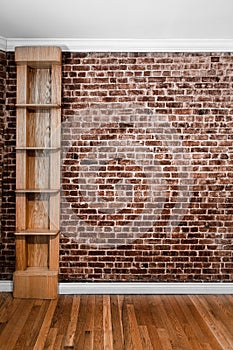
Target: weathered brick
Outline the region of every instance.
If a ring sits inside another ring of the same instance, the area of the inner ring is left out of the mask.
[[[232,114],[233,78],[232,63],[233,57],[231,53],[78,53],[63,53],[62,106],[62,142],[63,148],[62,171],[61,232],[60,255],[60,280],[73,281],[111,280],[116,281],[231,281],[233,276],[231,272],[231,223],[233,191],[229,181],[233,174],[232,163]],[[15,131],[16,73],[13,53],[0,52],[0,121],[4,132],[1,147],[2,210],[1,265],[0,278],[5,279],[11,278],[14,270],[15,182]],[[190,181],[192,185],[189,201],[176,208],[176,201],[179,197],[179,183],[186,184]],[[127,110],[124,106],[130,103],[151,112],[150,121],[159,120],[160,126],[151,133],[147,116],[139,114],[136,107]],[[192,157],[192,167],[184,179],[177,169]],[[183,141],[181,148],[169,141],[170,148],[161,140],[168,135]],[[154,220],[145,212],[159,205]],[[170,217],[175,212],[178,216],[182,211],[186,212],[181,221]],[[129,226],[136,222],[135,228],[140,234],[132,233]],[[172,231],[167,231],[169,219],[174,226]],[[156,198],[154,203],[147,203],[151,196]],[[121,123],[116,113],[122,113]],[[85,116],[87,109],[91,111],[91,115]],[[150,180],[154,185],[152,192]],[[69,118],[73,121],[70,127]]]

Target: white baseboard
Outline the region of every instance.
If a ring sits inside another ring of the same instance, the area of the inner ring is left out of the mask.
[[[2,38],[7,51],[14,51],[16,46],[58,46],[62,48],[62,51],[77,52],[233,52],[233,41],[229,39],[92,39],[60,38]]]
[[[0,281],[0,292],[12,292],[13,290],[13,281]]]
[[[59,294],[113,294],[157,294],[233,294],[233,283],[197,283],[150,283],[120,282],[99,282],[101,283],[70,282],[64,283],[60,282],[58,288]],[[0,281],[0,292],[13,292],[13,281]]]
[[[233,294],[233,283],[149,283],[134,283],[136,282],[129,283],[119,282],[106,283],[59,283],[59,294]]]

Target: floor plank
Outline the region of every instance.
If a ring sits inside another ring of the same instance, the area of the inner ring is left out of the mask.
[[[73,296],[72,306],[70,315],[69,322],[67,329],[66,336],[64,343],[64,347],[70,347],[74,346],[74,338],[77,326],[79,309],[80,303],[80,296]]]
[[[130,305],[127,305],[128,318],[130,330],[131,335],[132,339],[133,347],[135,350],[141,350],[143,349],[142,346],[140,332],[137,322],[134,309],[134,305],[132,304],[128,304]]]
[[[82,349],[93,350],[205,350],[233,350],[233,295],[133,295],[129,296],[119,295],[60,295],[57,300],[26,300],[14,299],[10,293],[0,293],[0,350],[78,350]]]
[[[26,321],[19,338],[14,348],[14,350],[29,350],[33,348],[37,340],[38,335],[41,327],[43,323],[49,304],[49,301],[46,301],[39,305],[35,301],[34,303],[29,316]]]
[[[4,350],[10,350],[14,349],[17,342],[20,337],[22,337],[22,332],[25,323],[30,314],[33,304],[33,302],[29,300],[25,300],[17,303],[17,306],[12,316],[6,324],[6,325],[1,333],[0,337],[0,341],[1,347],[4,346]]]
[[[153,350],[153,348],[150,338],[147,326],[139,326],[139,330],[140,332],[142,345],[143,349],[152,350]]]
[[[54,300],[50,301],[44,320],[39,332],[34,348],[33,346],[33,350],[39,350],[43,349],[46,341],[46,339],[50,329],[53,316],[54,313],[57,305],[57,300]]]
[[[113,295],[112,297],[111,295],[111,310],[112,324],[113,342],[113,346],[115,350],[119,350],[123,349],[123,331],[121,315],[120,308],[120,301],[118,296]]]
[[[95,350],[102,350],[104,347],[104,341],[103,322],[103,296],[101,295],[99,295],[95,297],[95,301],[94,318],[94,337],[93,341],[95,345]]]
[[[110,296],[105,295],[103,298],[103,321],[104,345],[104,349],[109,350],[113,348],[113,344],[112,327],[111,308],[110,300]]]
[[[228,333],[222,322],[220,322],[216,316],[216,312],[213,308],[211,311],[210,307],[206,301],[204,296],[201,298],[196,299],[198,298],[196,296],[192,296],[192,301],[195,303],[196,307],[204,320],[205,320],[209,327],[213,335],[220,345],[224,350],[232,350],[233,344],[232,339],[232,335]],[[225,338],[224,334],[228,334],[227,338],[226,336]],[[211,298],[211,296],[208,297]]]

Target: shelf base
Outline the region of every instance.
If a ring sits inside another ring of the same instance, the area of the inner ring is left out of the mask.
[[[19,270],[14,273],[14,285],[13,294],[14,298],[31,299],[56,299],[58,293],[57,289],[58,281],[58,271],[52,271],[45,268],[41,268],[35,267],[37,268],[29,268],[23,271]]]

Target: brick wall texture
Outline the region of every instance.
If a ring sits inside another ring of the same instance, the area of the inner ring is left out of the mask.
[[[0,145],[1,149],[1,163],[0,167],[1,187],[1,226],[0,249],[0,279],[12,279],[12,274],[15,267],[15,247],[14,242],[15,220],[15,177],[15,153],[16,119],[15,107],[16,99],[16,71],[14,61],[14,54],[10,53],[0,52],[0,101],[1,139]]]
[[[0,157],[0,198],[2,198],[2,173],[3,155],[3,151],[2,153],[3,147],[2,133],[3,127],[3,122],[5,114],[5,94],[6,74],[5,70],[6,68],[6,56],[5,52],[1,51],[0,52],[0,150],[1,148]],[[0,217],[0,233],[1,231],[1,215]],[[1,214],[1,200],[0,202],[0,216]],[[0,240],[0,245],[1,243],[1,238]]]
[[[4,124],[5,110],[5,96],[6,76],[6,56],[5,52],[1,51],[0,52],[0,146],[1,150],[0,157],[0,198],[2,198],[2,173],[3,155],[3,151],[2,153],[3,147],[3,142],[2,133]],[[0,214],[1,212],[1,200],[0,202]],[[1,219],[0,221],[0,231],[1,229]]]
[[[159,282],[232,281],[233,273],[232,250],[233,180],[233,106],[233,55],[229,53],[63,53],[62,107],[61,212],[60,281],[148,281]],[[1,95],[6,97],[6,110],[0,106],[0,116],[4,123],[4,140],[1,144],[4,160],[2,170],[3,185],[1,255],[0,279],[11,279],[14,268],[14,251],[15,201],[14,197],[15,177],[15,89],[16,78],[13,52],[1,56],[0,69],[5,84],[0,80]]]

